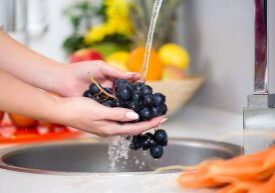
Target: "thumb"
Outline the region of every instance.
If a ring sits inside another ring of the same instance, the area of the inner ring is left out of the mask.
[[[138,120],[139,119],[139,115],[135,112],[132,110],[124,108],[111,108],[105,107],[104,113],[105,115],[105,119],[116,121],[123,122]]]

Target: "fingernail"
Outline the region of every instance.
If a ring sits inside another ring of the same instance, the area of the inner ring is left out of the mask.
[[[126,117],[131,120],[135,120],[139,119],[139,115],[136,113],[132,111],[130,111],[126,113]]]
[[[165,123],[167,120],[167,118],[165,118],[161,120],[160,123],[161,124]]]
[[[131,75],[135,75],[137,73],[133,72],[127,72],[127,74]]]

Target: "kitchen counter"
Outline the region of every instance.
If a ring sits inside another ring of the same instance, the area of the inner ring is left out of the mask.
[[[194,191],[190,190],[182,190],[177,187],[176,180],[178,173],[168,174],[157,174],[133,175],[124,173],[122,174],[117,174],[97,175],[89,174],[69,176],[53,175],[27,174],[0,169],[0,193],[17,193],[21,192],[34,193],[85,193],[89,192],[106,193],[155,193],[159,192],[172,193],[178,193],[182,192],[187,193],[213,192],[209,190]],[[225,112],[219,110],[193,106],[188,106],[167,121],[162,127],[167,130],[170,137],[191,137],[224,141],[242,145],[242,115]]]

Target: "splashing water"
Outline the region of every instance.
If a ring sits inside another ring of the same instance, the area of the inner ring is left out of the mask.
[[[157,20],[159,13],[163,0],[155,0],[155,3],[154,3],[152,15],[149,29],[147,37],[146,47],[143,64],[142,73],[142,81],[145,82],[148,68],[148,65],[150,57],[153,41],[155,29],[157,21]]]
[[[126,139],[128,138],[124,136],[116,136],[112,137],[108,140],[109,144],[108,148],[108,152],[110,163],[110,171],[114,171],[116,168],[116,163],[119,162],[120,159],[123,158],[126,160],[128,159],[128,154],[129,150],[130,140]]]

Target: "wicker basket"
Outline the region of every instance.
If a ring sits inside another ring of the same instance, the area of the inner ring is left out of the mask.
[[[192,76],[194,77],[189,77],[185,79],[181,80],[161,81],[148,81],[148,83],[154,90],[154,92],[158,92],[162,93],[166,95],[167,105],[169,110],[168,111],[168,116],[171,115],[181,108],[184,104],[186,104],[188,100],[192,98],[192,97],[195,93],[200,87],[204,81],[204,78],[199,76]]]

